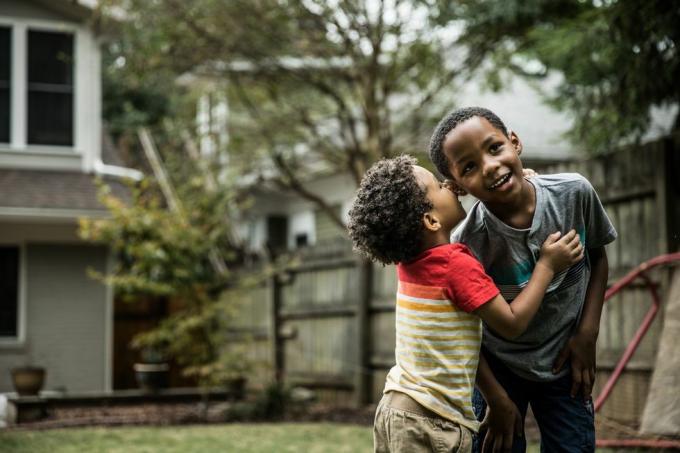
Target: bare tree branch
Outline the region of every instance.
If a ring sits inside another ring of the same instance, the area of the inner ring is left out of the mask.
[[[276,145],[275,141],[269,132],[263,128],[262,133],[269,145],[267,151],[272,161],[284,178],[274,178],[273,181],[280,186],[296,193],[315,204],[319,207],[319,209],[326,213],[335,224],[344,229],[346,225],[332,207],[324,199],[307,189],[294,172],[280,153],[276,151]],[[240,85],[237,85],[237,91],[242,100],[247,107],[254,120],[261,120],[262,116],[258,108],[250,99],[245,91]]]

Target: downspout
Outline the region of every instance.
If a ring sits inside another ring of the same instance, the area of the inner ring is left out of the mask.
[[[119,177],[131,179],[135,181],[139,181],[143,178],[144,174],[140,171],[131,168],[119,166],[104,164],[100,158],[96,158],[94,161],[93,169],[96,175]]]

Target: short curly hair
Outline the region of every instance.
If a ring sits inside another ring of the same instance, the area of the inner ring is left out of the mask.
[[[431,160],[441,175],[447,178],[452,178],[449,168],[450,164],[449,160],[443,150],[443,143],[448,133],[454,129],[460,124],[474,117],[480,117],[485,119],[508,138],[508,131],[504,123],[498,116],[488,109],[480,107],[466,107],[454,110],[448,113],[439,123],[436,127],[433,133],[430,141],[429,154]]]
[[[348,231],[355,250],[372,260],[387,264],[412,261],[423,250],[424,228],[422,222],[422,215],[432,209],[433,205],[427,197],[426,191],[417,181],[414,171],[417,160],[410,155],[402,155],[397,157],[378,161],[364,175],[349,213]]]

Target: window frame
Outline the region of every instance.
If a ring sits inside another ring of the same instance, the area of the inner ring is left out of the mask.
[[[9,38],[8,41],[9,46],[8,53],[9,60],[8,65],[9,70],[6,90],[8,91],[8,134],[7,141],[0,141],[0,144],[4,145],[8,145],[11,143],[12,135],[12,103],[13,81],[12,72],[14,56],[13,39],[13,29],[11,25],[7,25],[3,23],[0,23],[0,28],[7,29]]]
[[[84,145],[80,122],[86,113],[82,105],[83,96],[88,97],[91,91],[84,86],[83,73],[90,61],[84,54],[89,44],[83,41],[81,24],[71,22],[41,19],[22,18],[2,15],[0,19],[0,26],[10,27],[11,35],[10,124],[10,141],[0,143],[0,153],[4,154],[58,156],[83,158],[82,146]],[[28,144],[28,35],[29,31],[38,31],[71,34],[73,38],[73,61],[72,126],[72,145],[56,145]]]
[[[0,336],[0,349],[9,349],[20,348],[25,345],[26,337],[26,248],[24,243],[0,243],[0,246],[7,247],[18,247],[17,290],[17,336]]]
[[[26,99],[26,113],[25,117],[26,125],[26,142],[28,147],[40,146],[73,148],[75,141],[75,126],[76,114],[75,110],[76,104],[75,100],[76,92],[75,76],[76,74],[76,32],[69,32],[48,30],[28,26],[26,30],[26,52],[25,56],[26,70],[26,85],[25,89]],[[30,69],[31,65],[31,33],[43,33],[63,35],[70,38],[71,56],[70,69],[70,84],[58,83],[38,82],[30,80],[31,73]],[[37,113],[31,111],[31,94],[67,94],[70,98],[70,129],[67,134],[71,144],[38,143],[31,141],[31,114],[36,115]]]

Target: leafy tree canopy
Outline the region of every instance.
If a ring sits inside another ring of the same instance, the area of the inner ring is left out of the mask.
[[[595,151],[609,149],[621,141],[639,138],[650,127],[650,109],[655,106],[677,106],[680,99],[680,58],[678,54],[680,43],[680,3],[660,0],[464,0],[453,2],[437,0],[429,3],[438,5],[433,16],[437,23],[459,22],[463,29],[458,42],[470,48],[465,65],[469,70],[483,69],[499,82],[498,73],[505,68],[530,78],[546,76],[549,71],[557,71],[563,76],[556,92],[547,94],[549,102],[558,109],[564,109],[573,113],[574,123],[571,138]],[[676,115],[674,130],[680,128],[680,121]]]

